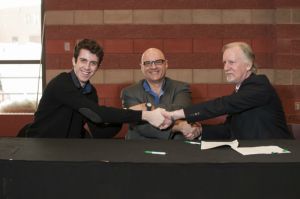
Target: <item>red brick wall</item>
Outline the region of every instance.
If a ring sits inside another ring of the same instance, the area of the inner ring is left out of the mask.
[[[245,41],[251,44],[256,54],[258,64],[262,72],[267,74],[282,99],[288,122],[300,123],[300,111],[295,109],[295,102],[300,101],[300,66],[299,62],[300,54],[300,1],[296,0],[242,0],[238,1],[228,0],[129,0],[75,0],[71,2],[66,0],[44,0],[45,19],[46,75],[47,82],[58,73],[71,68],[72,49],[77,40],[84,38],[93,38],[103,45],[105,52],[104,60],[100,70],[93,82],[98,89],[101,103],[112,106],[120,106],[119,92],[123,86],[137,81],[141,76],[138,72],[141,53],[148,47],[156,47],[162,49],[166,54],[172,74],[191,84],[193,92],[193,102],[199,102],[232,92],[232,86],[225,83],[222,75],[216,76],[215,71],[222,71],[221,55],[220,51],[223,44],[233,41]],[[200,78],[195,75],[203,72],[209,74]],[[70,50],[64,49],[65,44],[70,45]]]

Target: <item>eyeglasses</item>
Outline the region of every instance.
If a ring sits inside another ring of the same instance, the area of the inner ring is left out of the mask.
[[[152,66],[153,63],[155,66],[160,66],[164,64],[166,60],[162,59],[157,59],[159,60],[149,61],[144,61],[143,64],[145,67],[149,67]]]

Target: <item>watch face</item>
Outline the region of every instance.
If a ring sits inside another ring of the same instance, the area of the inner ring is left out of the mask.
[[[152,105],[149,101],[148,103],[146,103],[147,110],[150,111],[151,111],[152,107]]]

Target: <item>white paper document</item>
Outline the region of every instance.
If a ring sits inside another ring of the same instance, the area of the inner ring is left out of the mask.
[[[223,146],[230,146],[232,148],[237,148],[239,143],[238,142],[237,140],[233,140],[235,141],[219,142],[215,142],[205,141],[201,141],[201,150],[209,149],[218,147]]]
[[[291,153],[291,152],[285,149],[281,148],[280,147],[271,145],[272,146],[265,146],[247,147],[238,147],[239,144],[237,140],[232,140],[234,141],[222,142],[215,142],[205,141],[201,141],[201,150],[211,149],[214,148],[222,146],[229,146],[234,150],[238,152],[243,155],[266,154],[272,154],[287,153]]]
[[[247,155],[262,154],[270,154],[285,153],[289,153],[291,152],[287,150],[279,147],[277,146],[260,146],[256,147],[242,147],[232,148],[243,155]]]

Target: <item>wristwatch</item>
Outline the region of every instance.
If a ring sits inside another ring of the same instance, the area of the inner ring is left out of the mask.
[[[152,109],[152,104],[149,102],[148,102],[145,104],[147,111],[151,111]]]

